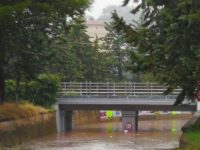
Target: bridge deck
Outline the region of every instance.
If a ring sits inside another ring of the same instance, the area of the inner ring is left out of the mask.
[[[59,105],[60,109],[71,110],[121,110],[139,110],[166,111],[175,111],[173,110],[182,111],[196,111],[196,105],[194,104],[188,105],[184,104],[184,105],[173,106],[175,99],[173,98],[169,99],[165,99],[163,95],[163,99],[162,97],[156,97],[158,98],[152,97],[144,98],[134,97],[128,97],[130,98],[124,97],[108,97],[110,98],[104,97],[65,97],[57,98],[57,104]]]

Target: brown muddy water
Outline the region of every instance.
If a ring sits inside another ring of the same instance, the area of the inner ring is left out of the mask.
[[[148,120],[150,121],[145,120],[139,121],[139,132],[135,133],[126,133],[123,131],[121,122],[115,122],[92,124],[76,126],[74,130],[70,132],[61,134],[57,134],[33,140],[25,144],[17,147],[20,149],[37,150],[159,150],[163,150],[170,149],[178,147],[179,143],[179,138],[181,134],[181,127],[186,123],[187,119],[173,119],[169,120]]]

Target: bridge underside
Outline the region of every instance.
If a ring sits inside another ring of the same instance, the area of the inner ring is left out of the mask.
[[[59,107],[59,109],[64,110],[127,110],[125,111],[130,110],[138,111],[142,110],[157,111],[196,111],[196,105],[190,105],[184,104],[176,106],[173,105],[175,100],[176,99],[165,99],[167,100],[159,99],[144,99],[139,98],[135,99],[133,98],[129,99],[123,98],[57,98],[58,102],[57,103]]]
[[[177,106],[167,105],[130,105],[132,104],[126,105],[112,105],[114,104],[106,105],[99,105],[91,104],[83,105],[63,104],[59,104],[59,108],[62,110],[130,110],[141,110],[158,111],[196,111],[196,106],[181,105]]]

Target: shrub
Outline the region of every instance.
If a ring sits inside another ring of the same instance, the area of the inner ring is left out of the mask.
[[[38,106],[34,106],[33,104],[27,102],[25,103],[21,103],[18,105],[17,105],[14,103],[5,103],[1,105],[0,106],[0,121],[15,120],[15,119],[24,118],[30,118],[28,117],[39,115],[40,113],[44,113],[48,112],[47,110],[43,108]]]
[[[55,75],[51,74],[40,74],[37,78],[37,79],[32,81],[26,82],[20,82],[19,90],[20,88],[19,95],[20,99],[26,99],[31,102],[37,105],[39,105],[45,107],[51,107],[56,101],[57,91],[58,93],[59,87],[59,77]],[[15,85],[16,85],[14,80],[7,80],[6,83],[6,97],[10,100],[14,100],[15,98]]]
[[[7,86],[5,88],[6,98],[10,100],[14,100],[15,98],[15,85],[16,85],[14,80],[6,80],[5,85]]]
[[[45,107],[49,107],[53,105],[56,101],[57,91],[58,93],[59,87],[59,80],[58,76],[57,76],[50,74],[41,74],[43,75],[39,75],[35,85],[34,85],[36,89],[36,93],[34,98],[34,103]]]

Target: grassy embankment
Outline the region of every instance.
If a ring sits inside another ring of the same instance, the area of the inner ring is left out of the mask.
[[[5,103],[1,105],[0,106],[0,122],[4,121],[15,120],[22,118],[27,118],[38,115],[42,113],[47,113],[48,111],[48,110],[39,106],[36,106],[32,104],[27,102],[23,102],[17,105],[18,104],[12,103],[8,102],[10,103]]]
[[[192,149],[197,150],[197,149],[199,150],[200,148],[200,117],[196,122],[195,124],[190,127],[184,132],[183,137],[184,141],[185,141],[191,144],[192,147],[187,149],[190,150],[194,150]]]

